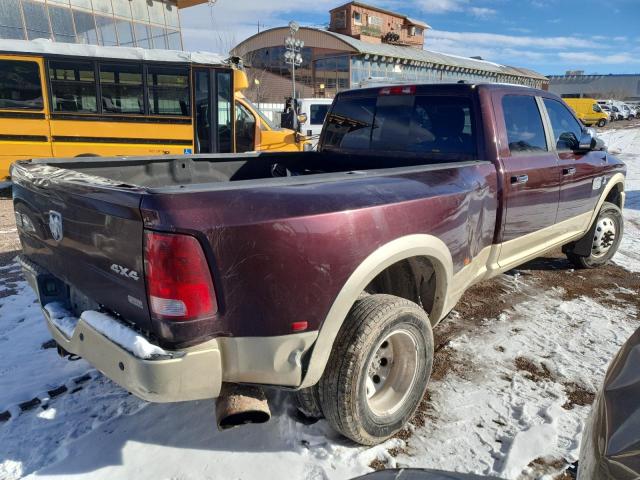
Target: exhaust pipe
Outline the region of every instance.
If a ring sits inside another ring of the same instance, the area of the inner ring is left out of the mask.
[[[264,423],[270,420],[271,415],[266,396],[263,390],[259,387],[224,383],[221,392],[216,402],[216,416],[218,429],[222,431],[246,424],[259,423]]]

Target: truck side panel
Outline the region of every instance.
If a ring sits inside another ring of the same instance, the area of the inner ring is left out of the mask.
[[[218,330],[221,334],[240,336],[265,336],[291,333],[291,322],[308,321],[310,330],[318,329],[342,286],[361,262],[380,246],[406,235],[427,233],[442,239],[451,251],[454,273],[458,271],[484,248],[492,244],[497,206],[497,190],[495,168],[490,162],[474,162],[420,172],[358,178],[343,181],[264,188],[183,194],[144,196],[142,209],[147,228],[196,234],[204,242],[211,263],[220,307]]]

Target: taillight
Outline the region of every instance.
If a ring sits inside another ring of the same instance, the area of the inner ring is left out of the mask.
[[[210,270],[201,246],[196,238],[186,235],[161,233],[146,231],[144,249],[145,275],[150,308],[154,318],[163,320],[186,321],[212,317],[217,311],[218,307]]]
[[[379,95],[386,95],[384,96],[393,95],[411,95],[415,94],[416,89],[415,85],[410,85],[408,86],[399,86],[387,87],[383,88],[379,91]]]

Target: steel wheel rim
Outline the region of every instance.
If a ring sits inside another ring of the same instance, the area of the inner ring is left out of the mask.
[[[416,379],[418,363],[418,353],[417,342],[413,334],[406,330],[396,330],[385,337],[378,345],[369,363],[366,373],[366,399],[368,406],[373,413],[382,417],[391,415],[400,409],[412,389]]]
[[[599,219],[596,228],[592,245],[592,257],[597,258],[605,256],[609,251],[615,242],[616,238],[616,224],[613,218],[607,216]]]

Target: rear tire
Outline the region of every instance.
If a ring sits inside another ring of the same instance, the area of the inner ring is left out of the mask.
[[[298,410],[305,416],[309,418],[318,419],[324,418],[320,403],[318,385],[316,385],[296,391],[295,396]]]
[[[624,224],[622,212],[618,206],[609,202],[604,202],[596,221],[597,226],[592,243],[591,254],[587,257],[568,252],[566,257],[578,268],[586,269],[595,268],[604,265],[611,259],[618,249],[623,234]]]
[[[433,365],[433,336],[428,316],[422,308],[409,300],[389,295],[371,295],[360,299],[355,303],[339,332],[323,375],[319,383],[319,397],[322,411],[332,427],[345,436],[363,445],[376,445],[401,430],[414,414],[424,396]]]

